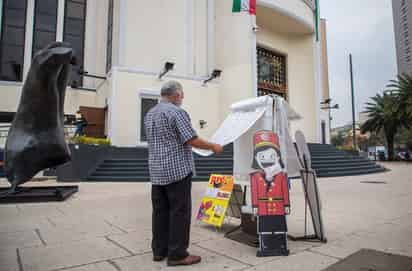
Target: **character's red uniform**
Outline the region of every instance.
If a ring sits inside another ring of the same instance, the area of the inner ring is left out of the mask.
[[[289,196],[289,191],[288,186],[287,177],[284,173],[280,173],[276,175],[271,183],[270,187],[268,189],[268,184],[265,180],[264,173],[260,171],[258,171],[251,174],[251,183],[252,203],[252,207],[258,209],[258,216],[285,215],[285,207],[290,207]]]

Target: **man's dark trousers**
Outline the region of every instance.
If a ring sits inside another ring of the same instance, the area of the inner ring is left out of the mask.
[[[187,251],[189,245],[191,216],[191,196],[192,174],[181,180],[168,185],[152,185],[152,206],[153,210],[152,217],[152,235],[153,233],[152,245],[153,255],[158,256],[168,256],[168,260],[181,260],[189,255]]]

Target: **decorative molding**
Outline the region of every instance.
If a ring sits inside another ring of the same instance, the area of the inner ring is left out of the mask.
[[[272,9],[288,17],[289,17],[303,25],[308,29],[313,32],[315,31],[315,22],[309,22],[301,17],[296,15],[296,14],[268,0],[257,0],[257,4],[267,8]]]
[[[194,0],[186,0],[185,3],[185,16],[186,20],[185,25],[185,44],[186,64],[186,72],[189,76],[194,74]]]
[[[112,67],[112,77],[111,90],[109,102],[109,123],[108,136],[114,145],[116,145],[114,142],[115,136],[114,121],[115,103],[117,88],[117,70]]]
[[[160,89],[156,90],[154,89],[140,89],[138,90],[139,94],[139,97],[143,97],[156,98],[160,99]]]
[[[23,86],[23,82],[9,81],[0,81],[0,87],[3,86],[16,86],[21,87]]]
[[[120,0],[119,30],[119,36],[118,57],[118,64],[123,65],[125,64],[125,60],[126,60],[125,56],[126,48],[126,34],[125,32],[128,26],[127,25],[127,0]]]
[[[210,75],[215,67],[214,59],[215,57],[215,27],[214,8],[215,8],[214,4],[214,0],[207,0],[207,73]]]
[[[123,67],[119,66],[114,66],[113,68],[112,66],[112,71],[126,72],[129,73],[137,74],[155,76],[157,79],[158,73],[159,72],[149,71],[144,69],[138,68]],[[195,76],[179,75],[173,74],[169,75],[169,74],[162,77],[162,82],[164,78],[176,79],[180,79],[198,81],[203,82],[208,77],[200,76]],[[218,84],[218,80],[214,80],[216,81],[209,82],[208,84]]]

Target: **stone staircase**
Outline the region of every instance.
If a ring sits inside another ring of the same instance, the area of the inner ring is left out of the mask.
[[[147,155],[147,151],[142,151],[139,156],[124,158],[112,158],[103,160],[89,175],[87,178],[88,181],[140,181],[145,182],[150,180],[149,173]],[[223,153],[218,155],[213,155],[209,157],[202,157],[194,154],[196,170],[196,174],[193,178],[194,181],[207,181],[211,173],[220,174],[233,174],[233,146],[231,145],[225,147]]]
[[[312,158],[312,168],[315,169],[318,177],[329,177],[346,176],[367,174],[381,172],[387,170],[374,162],[362,157],[350,154],[344,151],[338,150],[333,145],[323,144],[308,143]],[[104,160],[98,164],[96,168],[91,171],[87,178],[87,181],[140,181],[144,182],[149,181],[149,174],[147,156],[147,149],[140,149],[136,154],[136,149],[132,149],[133,154],[124,152],[115,156]],[[194,154],[196,170],[196,174],[193,178],[194,181],[207,181],[211,173],[220,174],[233,174],[233,145],[228,145],[222,154],[206,157],[202,157]]]
[[[312,162],[312,168],[315,170],[318,177],[331,177],[346,176],[367,174],[381,172],[385,171],[386,169],[376,164],[376,163],[365,158],[342,151],[331,145],[327,144],[323,144],[309,143],[308,146],[311,154]]]

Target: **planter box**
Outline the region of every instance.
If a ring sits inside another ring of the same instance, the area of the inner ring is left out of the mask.
[[[4,170],[4,150],[2,149],[0,149],[0,177],[5,177]]]
[[[44,172],[44,175],[49,176],[57,176],[57,181],[64,182],[78,182],[87,180],[87,177],[95,170],[98,165],[106,159],[147,159],[147,148],[125,147],[120,147],[101,145],[73,144],[68,144],[71,152],[72,161],[53,169],[48,170]]]
[[[86,180],[90,172],[95,169],[98,164],[105,159],[109,152],[111,147],[109,146],[100,146],[81,144],[68,144],[71,152],[72,161],[60,166],[55,169],[49,170],[43,174],[48,175],[53,175],[57,176],[57,181],[70,182],[77,182]]]

